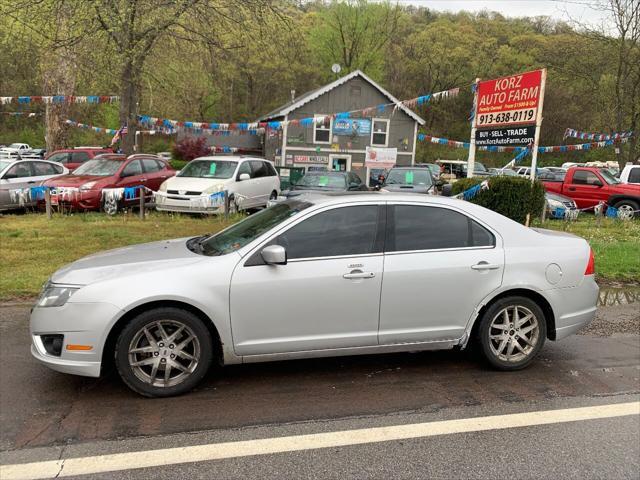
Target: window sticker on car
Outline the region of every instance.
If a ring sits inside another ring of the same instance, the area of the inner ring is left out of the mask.
[[[405,182],[408,184],[413,184],[414,180],[414,172],[412,171],[407,171],[405,174]]]
[[[318,183],[319,186],[324,187],[328,185],[329,180],[328,176],[320,176]]]
[[[211,162],[210,164],[209,173],[211,175],[215,175],[216,169],[217,164],[215,162]]]

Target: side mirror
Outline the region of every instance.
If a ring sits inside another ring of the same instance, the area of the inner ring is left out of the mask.
[[[452,196],[452,184],[447,183],[442,186],[442,196],[444,196],[448,197]]]
[[[263,259],[267,264],[272,265],[287,265],[287,255],[286,251],[284,247],[280,245],[271,245],[266,247],[261,251],[261,255]]]
[[[250,175],[246,173],[241,173],[238,177],[238,181],[245,181],[250,179]]]

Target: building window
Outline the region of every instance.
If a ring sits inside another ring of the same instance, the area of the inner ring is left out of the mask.
[[[377,119],[373,118],[372,121],[372,128],[371,145],[374,146],[386,147],[388,143],[389,119]]]
[[[321,122],[321,120],[314,121],[314,143],[319,144],[331,144],[331,138],[332,116],[323,116],[324,118]],[[321,116],[315,116],[316,118]]]

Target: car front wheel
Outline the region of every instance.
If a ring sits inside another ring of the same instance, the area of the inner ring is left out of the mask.
[[[546,322],[544,314],[539,306],[531,300],[525,297],[508,297],[498,301],[489,307],[482,317],[478,332],[478,340],[483,354],[487,361],[494,367],[501,370],[518,370],[526,367],[532,362],[543,346],[546,336]]]
[[[117,339],[115,355],[116,367],[123,381],[134,391],[147,397],[164,397],[183,394],[194,388],[206,374],[211,364],[213,356],[212,340],[209,331],[199,318],[189,312],[175,308],[159,308],[142,313],[133,319],[123,330]]]

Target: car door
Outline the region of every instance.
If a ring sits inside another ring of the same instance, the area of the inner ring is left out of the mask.
[[[497,234],[461,212],[442,206],[407,203],[389,205],[387,215],[387,235],[385,243],[384,276],[381,298],[379,343],[384,344],[453,340],[462,337],[473,313],[481,301],[491,292],[500,287],[504,268],[504,256],[501,240]]]
[[[250,255],[248,260],[240,262],[233,273],[230,292],[230,306],[232,333],[235,352],[239,355],[252,355],[377,345],[379,304],[383,266],[381,222],[384,208],[374,204],[360,204],[356,206],[332,207],[305,217],[267,243],[282,245],[287,250],[288,260],[287,265],[266,265],[261,261],[260,248]]]
[[[146,177],[144,174],[141,162],[139,159],[135,159],[128,162],[121,171],[119,180],[117,182],[117,187],[122,188],[142,186],[146,186]],[[136,192],[136,198],[127,200],[124,203],[131,204],[139,202],[139,194]]]
[[[567,195],[574,199],[578,208],[587,208],[597,205],[603,198],[603,188],[606,188],[604,183],[594,172],[587,170],[575,170],[573,174],[571,181],[567,186]],[[604,197],[606,198],[606,193]]]
[[[0,200],[2,208],[12,209],[21,207],[18,197],[15,192],[19,190],[30,188],[39,184],[33,176],[33,170],[30,162],[24,161],[18,161],[7,170],[0,182]],[[35,202],[26,202],[24,206],[30,206],[35,204]]]
[[[256,205],[266,205],[268,201],[271,190],[272,192],[271,183],[269,177],[269,171],[264,161],[260,160],[251,160],[251,165],[253,173],[253,179],[255,191],[255,199]]]
[[[235,182],[233,185],[234,200],[240,209],[250,208],[256,205],[257,203],[256,199],[257,191],[254,181],[254,176],[250,161],[248,160],[243,160],[240,164],[236,173]],[[240,181],[240,174],[248,174],[250,178],[247,180]]]
[[[150,189],[156,191],[158,190],[161,184],[166,178],[161,175],[161,165],[156,160],[151,158],[141,160],[143,167],[144,173],[146,180],[145,185]]]

